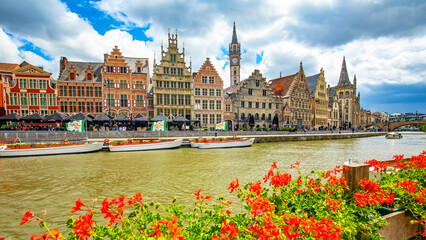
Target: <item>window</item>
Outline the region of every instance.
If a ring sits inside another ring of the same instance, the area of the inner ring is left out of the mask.
[[[70,73],[69,77],[70,75],[69,79],[71,80],[75,80],[75,73]]]
[[[114,72],[114,67],[112,66],[107,66],[107,72]]]
[[[137,72],[140,73],[141,73],[141,67],[137,67]]]
[[[102,88],[100,87],[95,87],[95,97],[101,97],[102,95]]]
[[[260,81],[258,80],[255,81],[256,87],[259,87],[260,85]]]
[[[178,95],[178,104],[180,105],[184,105],[184,96],[182,95]]]
[[[66,86],[60,86],[60,96],[67,96]]]
[[[216,108],[217,110],[221,110],[222,108],[222,104],[221,100],[217,100],[216,103]]]
[[[136,89],[143,89],[143,82],[141,81],[136,81]]]
[[[114,102],[115,104],[114,99],[114,94],[107,94],[107,98],[108,106],[114,107],[115,106]]]
[[[266,103],[262,103],[262,108],[264,109],[266,107]]]
[[[129,106],[128,105],[128,99],[126,94],[121,94],[120,97],[120,106],[125,107]]]
[[[81,112],[85,112],[85,102],[78,102],[78,111]]]
[[[28,115],[28,110],[21,110],[21,116],[24,116]]]
[[[28,105],[28,94],[26,93],[21,93],[20,96],[20,105]]]
[[[269,109],[273,108],[272,107],[272,103],[269,103]]]
[[[214,96],[215,90],[216,89],[209,89],[209,96]]]
[[[178,71],[178,75],[183,75],[183,69],[177,69]]]
[[[19,79],[19,88],[23,89],[21,88],[27,88],[27,79]]]
[[[171,74],[174,74],[175,76],[176,72],[176,68],[171,68]]]
[[[172,94],[171,97],[171,105],[176,105],[177,103],[177,96],[174,94]]]
[[[143,95],[137,95],[136,98],[136,107],[144,107],[143,104]],[[169,96],[168,94],[167,96]]]
[[[157,87],[162,87],[162,82],[161,81],[157,81],[156,84]]]
[[[170,60],[172,61],[176,61],[176,55],[170,55]]]
[[[47,80],[39,80],[39,89],[46,89],[47,87]]]
[[[36,89],[37,87],[37,80],[35,79],[29,79],[29,88],[32,89]]]
[[[195,88],[195,96],[200,96],[200,88]]]
[[[339,94],[339,98],[343,98],[343,92],[340,92]]]
[[[93,97],[93,87],[91,86],[90,86],[86,87],[87,98],[88,97]]]
[[[49,105],[52,106],[56,106],[57,104],[56,99],[56,95],[54,94],[49,94]]]
[[[127,89],[128,88],[127,83],[127,81],[125,80],[120,80],[120,89]]]
[[[125,67],[120,67],[120,73],[127,73],[127,68]]]
[[[69,86],[69,95],[72,96],[76,96],[75,86]]]
[[[102,103],[100,102],[95,102],[95,112],[102,112]]]
[[[87,102],[87,111],[85,112],[92,113],[94,109],[93,108],[93,102]]]
[[[169,88],[170,83],[169,85],[169,83],[171,82],[167,81],[164,81],[164,86],[165,88]]]
[[[79,86],[77,87],[78,93],[78,95],[76,96],[83,97],[85,96],[84,91],[84,86]]]
[[[259,108],[259,102],[256,102],[255,104],[256,108]]]
[[[40,106],[47,106],[47,94],[41,94],[39,95],[40,99]]]
[[[267,96],[267,94],[265,93],[267,93],[265,89],[264,91],[263,89],[262,96]]]
[[[76,102],[69,102],[69,108],[70,112],[75,113],[76,111]]]
[[[46,110],[40,110],[40,115],[42,116],[46,116],[48,113],[48,111]]]
[[[178,82],[178,88],[183,88],[183,82]]]
[[[163,101],[162,94],[157,94],[157,105],[162,105],[163,103]]]
[[[86,80],[90,81],[91,79],[92,81],[92,74],[90,73],[89,72],[86,76]]]
[[[241,107],[244,108],[245,106],[245,102],[243,101],[241,101]]]
[[[169,74],[169,68],[163,68],[163,73],[165,74]]]
[[[18,105],[18,98],[17,93],[9,93],[9,104],[12,105]]]
[[[248,95],[252,95],[252,89],[248,89]]]
[[[347,90],[345,93],[345,98],[349,98],[349,92]]]
[[[209,84],[214,84],[215,82],[215,80],[214,76],[209,76]]]
[[[248,108],[252,108],[252,102],[248,102]]]
[[[210,100],[209,103],[209,109],[214,110],[215,108],[215,101],[214,100]]]
[[[203,107],[202,105],[203,109],[208,109],[208,101],[207,100],[203,100]]]
[[[216,89],[216,96],[221,96],[222,90],[223,89]]]
[[[215,124],[215,115],[214,114],[210,114],[210,124]]]
[[[191,87],[191,83],[187,82],[185,84],[185,88],[188,89],[192,88]]]
[[[185,105],[191,105],[191,96],[189,95],[185,95]]]
[[[208,115],[207,114],[203,114],[203,118],[202,119],[203,125],[207,125],[208,123]]]
[[[202,94],[203,96],[207,96],[208,94],[207,93],[207,89],[202,89]]]
[[[170,105],[170,95],[168,94],[164,94],[164,105]]]
[[[207,84],[207,76],[202,76],[202,82],[203,84]]]
[[[231,111],[231,107],[230,104],[226,104],[225,106],[225,110],[226,112],[230,112]]]

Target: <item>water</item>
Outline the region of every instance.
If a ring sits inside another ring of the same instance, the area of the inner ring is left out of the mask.
[[[397,154],[403,154],[407,157],[418,154],[426,149],[426,135],[422,133],[403,133],[403,139],[386,140],[383,136],[354,139],[271,143],[260,143],[248,148],[220,149],[201,150],[188,148],[143,152],[116,153],[104,152],[71,155],[15,158],[0,158],[0,238],[11,239],[27,239],[34,234],[40,234],[42,230],[33,222],[20,226],[19,224],[24,213],[30,209],[39,216],[43,215],[42,210],[47,209],[46,218],[51,227],[65,230],[65,223],[75,202],[79,198],[88,203],[95,197],[100,198],[98,205],[106,197],[116,197],[123,194],[128,198],[141,191],[145,202],[155,201],[164,204],[171,203],[172,198],[176,196],[181,204],[191,205],[194,201],[193,191],[201,188],[203,194],[210,193],[214,199],[219,195],[235,201],[235,196],[228,193],[227,188],[232,180],[239,178],[241,184],[260,180],[269,169],[272,162],[277,161],[278,168],[296,174],[289,166],[296,161],[301,161],[300,165],[304,173],[314,170],[328,170],[351,159],[363,162],[371,159],[386,160]]]

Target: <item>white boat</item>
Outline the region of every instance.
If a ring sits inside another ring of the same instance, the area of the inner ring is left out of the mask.
[[[38,146],[32,147],[28,143],[28,147],[20,148],[10,148],[13,146],[4,145],[0,146],[0,157],[16,157],[29,156],[52,155],[64,154],[85,153],[98,151],[102,148],[103,144],[102,142],[92,142],[94,143],[72,144],[60,144],[53,146]]]
[[[252,138],[248,139],[246,138],[243,138],[239,139],[234,139],[214,140],[207,140],[198,142],[198,148],[203,149],[223,148],[243,147],[247,147],[252,145],[255,139],[256,138]]]
[[[170,149],[180,147],[182,144],[183,139],[169,140],[147,139],[138,139],[130,140],[130,138],[127,142],[119,143],[121,144],[116,144],[108,143],[109,150],[112,152],[135,151],[160,150],[158,149]]]
[[[397,132],[390,132],[386,134],[385,138],[388,139],[399,139],[403,138],[402,134],[401,134]]]

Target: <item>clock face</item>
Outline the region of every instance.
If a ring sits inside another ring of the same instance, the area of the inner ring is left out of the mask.
[[[232,61],[235,65],[238,61],[238,59],[237,58],[233,58]]]

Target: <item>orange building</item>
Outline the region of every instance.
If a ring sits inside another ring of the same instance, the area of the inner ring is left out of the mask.
[[[5,107],[6,109],[6,89],[11,85],[12,85],[15,80],[12,71],[18,69],[19,65],[18,64],[0,63],[0,79],[1,83],[0,88],[0,116],[2,116],[6,114]]]
[[[7,78],[10,80],[6,89],[6,114],[15,113],[21,116],[37,113],[41,115],[41,116],[50,115],[58,111],[57,96],[57,90],[51,86],[54,80],[51,76],[52,74],[39,67],[34,66],[24,61],[24,62],[20,64],[18,68],[12,71],[12,78]]]
[[[100,115],[102,112],[102,71],[103,63],[89,62],[84,62],[68,61],[66,57],[61,57],[60,64],[60,74],[57,82],[58,96],[58,100],[61,112],[65,114],[72,114],[79,113],[90,114],[94,116]]]
[[[103,93],[102,97],[103,105],[103,112],[108,115],[115,116],[119,115],[121,113],[131,118],[139,114],[147,117],[147,89],[149,77],[149,65],[148,58],[136,58],[124,57],[116,45],[111,54],[104,54],[104,65],[102,71]]]
[[[215,69],[209,58],[206,58],[206,60],[198,72],[193,74],[194,76],[194,91],[195,95],[194,97],[195,103],[194,108],[195,118],[199,119],[202,127],[207,127],[210,129],[214,128],[215,124],[219,123],[223,121],[223,103],[224,99],[223,94],[223,82],[221,78]]]

